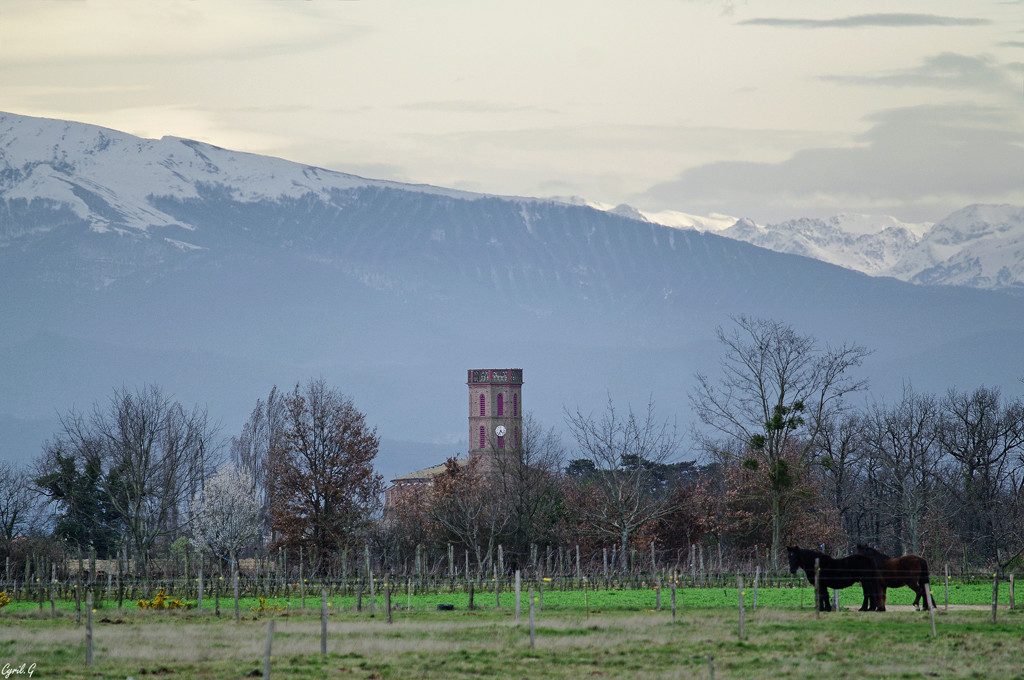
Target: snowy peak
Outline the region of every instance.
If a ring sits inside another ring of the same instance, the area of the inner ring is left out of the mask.
[[[231,151],[210,144],[174,137],[147,139],[92,125],[0,113],[0,212],[0,249],[11,245],[14,239],[47,233],[64,225],[86,229],[94,235],[117,235],[186,252],[204,247],[193,218],[180,212],[189,200],[203,201],[214,194],[244,211],[259,203],[307,202],[338,211],[356,209],[337,195],[358,190],[392,190],[467,201],[499,198],[435,187],[362,178],[270,157]],[[576,197],[545,199],[500,197],[513,204],[527,232],[534,233],[537,206],[599,209],[642,229],[656,225],[715,234],[778,252],[800,255],[874,276],[886,276],[923,285],[951,285],[1024,292],[1024,207],[1007,205],[971,205],[934,224],[904,223],[890,216],[842,214],[825,219],[805,218],[764,225],[722,214],[699,216],[677,211],[643,212],[627,205],[601,205]],[[116,260],[98,248],[92,255],[116,271]]]
[[[909,262],[905,270],[914,272],[909,280],[915,283],[969,286],[974,288],[1024,290],[1024,207],[1007,205],[972,205],[956,212],[934,225],[922,240],[922,253],[920,258]]]
[[[973,241],[1012,238],[1024,234],[1024,208],[1010,205],[979,205],[975,204],[959,210],[934,225],[928,236],[932,243],[944,245],[957,245]]]
[[[775,224],[759,225],[746,218],[737,219],[719,215],[702,218],[683,213],[644,213],[650,221],[678,228],[706,231],[775,251],[808,257],[871,275],[889,275],[889,269],[920,241],[921,236],[932,225],[902,223],[892,217],[851,214],[840,214],[825,220],[810,218],[803,218]]]
[[[643,213],[649,221],[679,228],[710,232],[778,252],[805,256],[874,276],[886,276],[922,285],[953,285],[997,290],[1024,291],[1024,207],[1008,205],[970,205],[935,223],[904,223],[890,216],[842,214],[826,219],[804,218],[761,226],[748,219],[725,218],[720,215],[702,218],[676,213]]]
[[[232,198],[245,202],[303,197],[310,194],[323,198],[335,190],[366,186],[399,186],[406,190],[466,197],[473,196],[458,191],[373,180],[307,166],[280,159],[226,150],[206,143],[174,137],[146,139],[92,125],[29,117],[0,112],[0,195],[7,201],[40,202],[67,208],[95,232],[133,232],[143,234],[156,227],[186,226],[153,206],[153,196],[198,197],[203,186],[229,186]],[[0,245],[17,234],[0,224]]]

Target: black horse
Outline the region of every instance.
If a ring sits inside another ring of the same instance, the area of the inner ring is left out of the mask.
[[[839,589],[848,587],[856,582],[860,582],[865,594],[865,602],[861,609],[877,610],[880,603],[878,574],[874,563],[870,557],[858,554],[839,559],[833,558],[818,551],[791,546],[787,548],[791,573],[795,574],[798,568],[802,568],[811,584],[815,585],[815,562],[817,558],[819,568],[816,604],[818,611],[832,611],[828,595],[828,588]]]
[[[887,588],[906,586],[912,589],[916,595],[913,605],[918,610],[923,598],[929,598],[923,602],[926,609],[930,605],[934,609],[934,599],[930,593],[930,581],[928,565],[925,559],[915,554],[910,554],[897,558],[892,558],[869,546],[858,544],[857,549],[858,554],[866,555],[873,560],[878,571],[880,592],[878,611],[885,611]],[[865,596],[865,607],[868,604]]]

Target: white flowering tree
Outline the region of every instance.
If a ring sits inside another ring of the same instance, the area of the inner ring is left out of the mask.
[[[233,561],[239,551],[247,546],[259,533],[261,504],[257,493],[253,488],[252,478],[248,471],[228,462],[206,481],[205,487],[193,497],[191,507],[193,538],[198,549],[222,558],[226,557]]]

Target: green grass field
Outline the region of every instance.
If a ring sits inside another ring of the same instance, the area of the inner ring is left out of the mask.
[[[468,611],[466,594],[419,595],[409,600],[405,593],[393,594],[393,623],[388,625],[380,596],[372,619],[367,597],[362,612],[354,611],[354,598],[330,598],[327,656],[320,655],[320,597],[307,597],[307,611],[300,610],[298,597],[271,601],[280,611],[256,615],[254,598],[241,601],[242,622],[233,621],[233,601],[221,597],[221,617],[212,615],[213,598],[205,599],[206,611],[140,611],[133,605],[121,611],[108,603],[94,612],[94,665],[85,667],[85,625],[77,625],[73,603],[61,603],[53,619],[48,604],[14,603],[0,610],[0,668],[33,670],[33,678],[136,678],[152,676],[212,678],[262,677],[268,620],[275,623],[270,676],[284,678],[710,678],[713,667],[714,678],[1024,678],[1020,656],[1024,611],[1001,605],[995,625],[991,620],[991,584],[957,585],[950,588],[950,610],[945,612],[943,587],[935,587],[937,636],[932,637],[928,614],[914,611],[859,613],[860,591],[855,587],[842,592],[842,611],[814,616],[809,588],[760,588],[757,612],[750,611],[753,590],[745,590],[744,639],[739,638],[738,592],[735,588],[679,589],[677,619],[672,619],[668,590],[663,593],[661,611],[656,611],[654,591],[588,591],[570,591],[544,592],[544,610],[536,612],[536,645],[530,648],[527,601],[524,596],[521,620],[515,622],[513,594],[503,593],[501,610],[496,609],[493,593],[476,593],[477,610]],[[912,592],[903,588],[890,592],[889,604],[910,604]],[[437,611],[436,604],[454,604],[454,611]]]

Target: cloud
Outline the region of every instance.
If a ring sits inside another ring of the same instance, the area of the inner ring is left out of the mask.
[[[867,118],[875,125],[857,139],[855,146],[805,149],[778,163],[722,162],[690,168],[671,181],[656,185],[634,200],[639,207],[703,213],[717,212],[746,216],[759,221],[774,221],[802,216],[826,217],[841,212],[887,213],[908,221],[934,221],[967,204],[978,202],[1023,202],[1024,190],[1018,179],[1024,176],[1024,118],[1018,110],[979,107],[974,105],[912,107],[882,111]]]
[[[400,107],[407,110],[426,111],[449,113],[509,113],[532,112],[541,110],[534,106],[517,104],[510,102],[497,102],[461,100],[450,100],[448,101],[425,101],[409,103]]]
[[[925,14],[899,13],[886,13],[882,14],[865,14],[825,20],[792,18],[757,18],[740,21],[738,25],[748,25],[813,29],[818,28],[892,27],[896,28],[934,26],[972,26],[989,24],[989,20],[966,17],[953,17]]]
[[[877,75],[866,75],[856,76],[836,75],[820,76],[821,80],[843,84],[864,85],[878,85],[896,87],[914,86],[953,89],[980,89],[1003,88],[1009,83],[1001,64],[989,56],[980,56],[974,57],[948,52],[928,58],[918,67],[893,71]]]
[[[365,37],[371,30],[356,22],[332,21],[310,7],[300,6],[297,10],[288,3],[268,3],[251,12],[252,5],[234,1],[219,3],[133,3],[123,8],[116,3],[17,3],[4,17],[4,65],[109,63],[114,64],[128,60],[134,63],[161,63],[175,60],[197,62],[212,59],[248,61],[258,57],[302,53],[343,42],[355,42]]]

